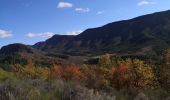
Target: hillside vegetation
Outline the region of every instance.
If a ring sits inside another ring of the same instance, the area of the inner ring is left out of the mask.
[[[139,59],[125,58],[118,57],[107,54],[100,57],[97,64],[85,64],[80,66],[74,65],[62,65],[58,64],[51,67],[35,67],[33,63],[28,64],[23,66],[19,64],[12,65],[8,70],[4,69],[0,69],[0,98],[4,100],[65,100],[142,100],[168,100],[170,97],[170,85],[169,81],[170,75],[170,69],[169,65],[170,61],[170,50],[166,50],[162,55],[162,59],[159,64],[155,65],[150,63],[146,63],[146,62]]]

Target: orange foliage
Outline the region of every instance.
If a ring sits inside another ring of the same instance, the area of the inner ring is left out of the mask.
[[[118,68],[114,69],[113,67],[112,70],[113,72],[114,70],[114,75],[116,80],[119,81],[123,80],[127,80],[127,72],[128,70],[125,64],[120,64]]]
[[[121,73],[125,73],[127,70],[127,66],[124,64],[120,64],[120,66],[116,69],[116,73],[120,74]]]
[[[112,73],[115,73],[116,70],[114,66],[113,66],[111,70],[112,70]]]
[[[55,66],[51,69],[51,73],[52,77],[54,77],[61,78],[63,73],[63,68],[59,65],[53,65]]]
[[[81,73],[80,68],[74,65],[69,65],[71,66],[66,66],[66,68],[64,70],[64,78],[67,79],[67,78],[70,79],[74,79],[79,80],[81,77]]]
[[[52,68],[51,75],[52,73],[52,77],[62,78],[66,80],[80,80],[82,75],[80,68],[74,65],[62,66],[57,65],[56,67],[56,65]]]
[[[14,72],[21,72],[22,68],[21,65],[17,64],[11,66],[11,70]]]
[[[129,85],[127,83],[129,78],[128,73],[128,69],[126,65],[124,64],[120,64],[118,68],[114,69],[114,81],[117,89],[118,87],[118,89],[122,87],[120,86],[124,86]],[[113,69],[112,70],[113,72]]]

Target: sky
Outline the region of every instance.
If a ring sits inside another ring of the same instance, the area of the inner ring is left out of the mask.
[[[21,43],[29,45],[32,45],[37,42],[43,41],[51,37],[55,34],[68,35],[76,35],[89,28],[99,27],[108,23],[114,22],[116,21],[130,19],[135,17],[152,13],[161,11],[170,10],[170,0],[0,0],[0,47],[8,44],[17,43]]]

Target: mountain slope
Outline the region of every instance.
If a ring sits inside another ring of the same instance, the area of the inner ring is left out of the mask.
[[[0,54],[3,55],[11,54],[16,53],[39,53],[41,52],[35,49],[30,46],[27,46],[23,44],[15,43],[17,44],[12,44],[2,47],[0,51]]]
[[[32,47],[34,47],[40,50],[51,52],[66,52],[72,54],[88,54],[86,53],[94,54],[98,54],[106,52],[113,53],[142,53],[146,54],[147,53],[154,52],[158,53],[162,51],[164,49],[169,47],[170,45],[170,11],[163,11],[165,12],[160,12],[152,14],[141,16],[133,19],[120,21],[111,23],[98,28],[88,29],[82,33],[76,36],[61,36],[57,35],[51,38],[44,42],[36,44]]]
[[[0,66],[3,65],[5,69],[9,67],[11,65],[18,64],[25,65],[30,64],[34,64],[35,66],[48,67],[54,64],[63,63],[65,62],[66,64],[65,59],[60,58],[62,57],[56,56],[54,57],[46,53],[33,48],[30,46],[29,46],[22,44],[11,44],[6,46],[5,46],[0,49]]]

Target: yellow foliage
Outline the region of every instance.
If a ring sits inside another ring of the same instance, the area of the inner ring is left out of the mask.
[[[26,67],[22,67],[21,70],[17,71],[16,73],[19,77],[24,78],[30,78],[37,79],[35,78],[44,79],[48,79],[50,75],[50,71],[49,68],[43,67],[45,68],[40,67],[28,66],[24,66]]]

